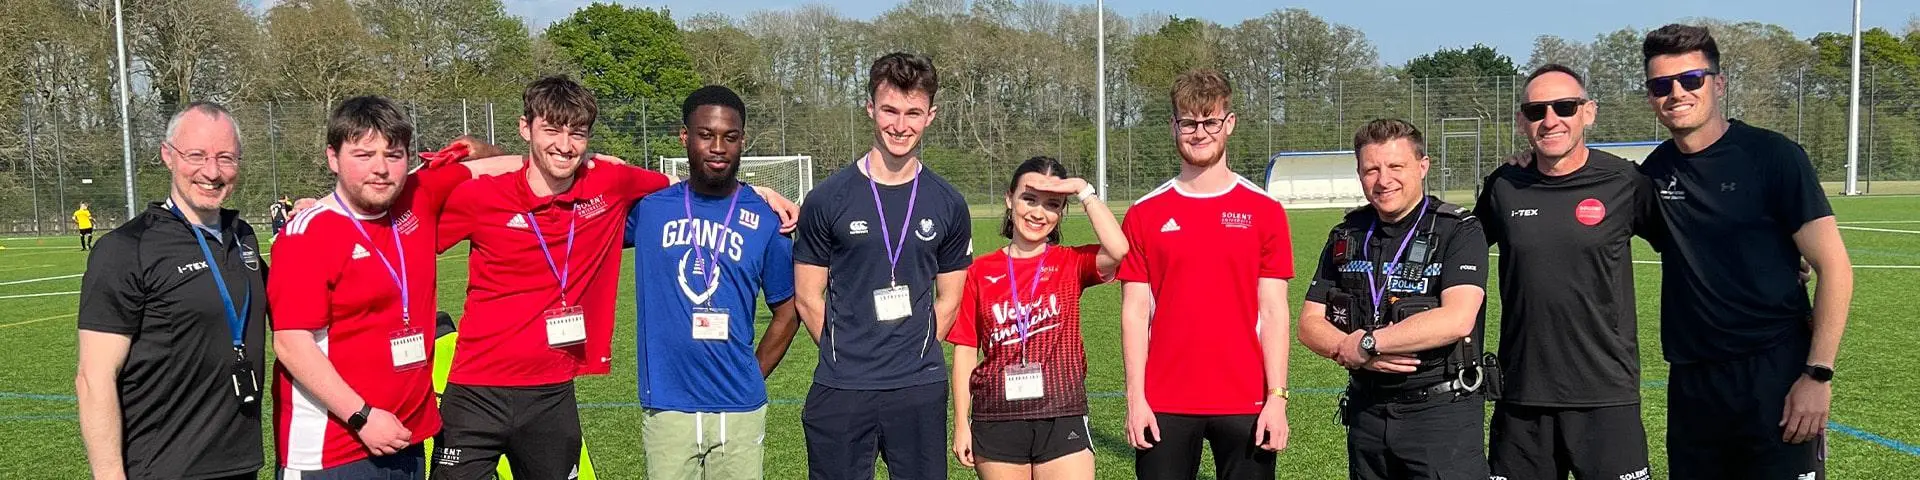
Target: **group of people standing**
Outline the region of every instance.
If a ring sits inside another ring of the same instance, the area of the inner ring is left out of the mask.
[[[946,478],[948,453],[986,479],[1094,477],[1080,302],[1087,287],[1120,281],[1127,439],[1140,479],[1196,478],[1209,444],[1217,479],[1271,479],[1289,438],[1289,282],[1296,272],[1286,209],[1227,165],[1226,144],[1236,125],[1228,80],[1208,69],[1180,74],[1170,92],[1180,173],[1115,217],[1097,190],[1052,157],[1029,158],[1011,172],[1000,231],[1006,245],[976,258],[966,199],[920,160],[921,137],[937,116],[938,75],[927,57],[896,52],[873,61],[867,76],[873,145],[864,156],[820,182],[801,208],[774,191],[739,181],[748,107],[730,89],[714,85],[694,91],[681,106],[689,175],[683,182],[587,151],[598,109],[591,93],[562,76],[529,85],[518,127],[528,151],[512,156],[468,139],[409,172],[413,126],[397,106],[377,96],[342,101],[328,120],[326,162],[339,181],[314,207],[286,214],[270,253],[261,252],[253,228],[221,204],[238,180],[237,126],[218,104],[194,104],[173,117],[160,155],[171,174],[170,197],[102,237],[82,283],[77,391],[88,458],[96,478],[252,478],[262,466],[262,390],[272,388],[278,478],[425,478],[490,479],[504,456],[515,479],[558,479],[580,474],[581,436],[574,378],[610,372],[621,255],[633,247],[637,387],[647,479],[763,478],[768,378],[802,326],[820,348],[801,418],[812,479],[872,478],[877,456],[894,478]],[[1368,201],[1330,231],[1296,320],[1301,344],[1352,372],[1339,408],[1351,478],[1650,479],[1642,417],[1630,238],[1644,237],[1662,254],[1662,338],[1670,363],[1668,453],[1672,478],[1821,478],[1833,363],[1852,285],[1846,253],[1804,151],[1777,134],[1724,118],[1717,48],[1705,29],[1671,24],[1645,38],[1648,102],[1674,136],[1639,167],[1584,145],[1596,109],[1576,71],[1552,64],[1532,73],[1517,113],[1533,147],[1490,175],[1472,210],[1427,194],[1425,139],[1408,121],[1375,119],[1354,134],[1356,169]],[[433,389],[437,253],[470,242],[465,307],[443,397]],[[1498,357],[1482,346],[1489,245],[1499,247],[1502,313]],[[1098,241],[1061,246],[1061,225],[1079,203]],[[1820,281],[1812,303],[1798,275],[1803,257]],[[277,361],[269,379],[262,353],[270,329]],[[772,316],[759,343],[752,338],[762,306]],[[1483,410],[1495,400],[1489,452]],[[954,344],[950,369],[939,342]]]

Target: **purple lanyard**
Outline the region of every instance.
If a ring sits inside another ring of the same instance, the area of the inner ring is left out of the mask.
[[[700,246],[699,235],[695,234],[691,243],[695,256],[707,261],[708,271],[704,278],[709,286],[716,283],[719,277],[719,268],[718,259],[723,248],[718,248],[710,255],[706,254]],[[730,233],[730,227],[737,205],[739,186],[737,186],[731,196],[725,219],[721,224],[721,234]],[[693,229],[695,217],[692,208],[692,200],[694,193],[689,185],[685,189],[684,202],[688,229]],[[724,236],[720,241],[724,244]]]
[[[570,271],[570,262],[565,269],[558,267],[547,246],[544,237],[539,228],[537,218],[529,211],[524,215],[537,239],[537,243],[552,272],[558,280],[560,301],[563,308],[568,305],[566,300],[568,275]],[[566,249],[561,260],[564,262],[570,259],[578,215],[574,214],[570,220],[567,235]]]
[[[398,271],[384,253],[378,250],[370,236],[364,229],[359,219],[353,216],[353,211],[347,207],[336,191],[333,195],[335,202],[349,216],[348,220],[367,242],[369,248],[381,261],[398,287],[402,298],[401,304],[403,324],[410,329],[410,295],[407,281],[406,256],[397,225],[396,219],[389,217],[389,224],[397,254],[401,261]]]
[[[877,187],[877,182],[872,179],[869,158],[862,158],[862,170],[867,174],[875,203],[880,218],[879,222],[883,235],[883,248],[887,249],[889,264],[890,286],[897,286],[897,278],[896,273],[898,260],[904,249],[904,242],[910,232],[912,214],[917,200],[917,188],[918,174],[920,169],[917,164],[911,188],[909,202],[903,222],[901,238],[896,242],[890,242],[891,235],[885,220],[884,206]]]
[[[1378,286],[1376,280],[1376,272],[1385,273],[1386,263],[1376,261],[1374,266],[1367,271],[1367,277],[1372,301],[1374,322],[1377,324],[1382,313],[1380,310],[1382,299],[1386,289]],[[1392,257],[1388,259],[1397,262],[1416,233],[1420,221],[1424,218],[1426,199],[1422,198],[1422,202],[1418,205],[1419,213],[1409,227],[1410,228]],[[1379,224],[1378,217],[1376,210],[1376,218],[1370,226],[1362,247],[1363,258],[1366,252],[1370,251],[1371,245],[1370,241]]]
[[[1021,363],[1027,363],[1026,348],[1027,340],[1030,335],[1033,322],[1030,310],[1023,302],[1018,288],[1017,275],[1015,271],[1011,247],[1005,255],[1008,273],[1009,287],[1014,305],[1015,325],[1021,347]],[[1037,300],[1040,281],[1045,265],[1044,256],[1048,247],[1043,243],[1039,254],[1034,257],[1039,262],[1029,290]]]

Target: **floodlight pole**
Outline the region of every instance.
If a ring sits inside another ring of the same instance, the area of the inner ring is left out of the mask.
[[[1853,8],[1851,74],[1847,152],[1847,168],[1844,189],[1844,195],[1859,195],[1858,184],[1858,157],[1859,149],[1861,42],[1860,26],[1861,12],[1861,0],[1853,0]]]
[[[1107,174],[1107,120],[1105,96],[1106,86],[1106,78],[1104,44],[1106,38],[1104,34],[1104,0],[1097,0],[1096,39],[1097,54],[1096,65],[1097,74],[1096,85],[1097,118],[1096,125],[1097,190],[1105,199],[1112,196],[1108,189]]]
[[[130,89],[128,77],[122,2],[114,0],[114,17],[117,52],[118,75],[120,95],[119,101],[123,146],[123,169],[126,200],[127,218],[132,219],[138,212],[136,208],[137,201],[134,184],[134,171],[130,124]]]

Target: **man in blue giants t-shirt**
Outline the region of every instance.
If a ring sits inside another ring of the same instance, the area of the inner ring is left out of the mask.
[[[955,188],[922,165],[918,148],[922,132],[936,115],[932,103],[938,79],[927,57],[894,52],[875,61],[870,70],[868,112],[875,125],[873,144],[866,156],[820,182],[807,197],[796,232],[794,245],[796,301],[802,319],[821,350],[802,416],[811,479],[873,479],[876,450],[883,456],[892,479],[946,479],[947,376],[941,342],[953,321],[971,259],[971,225],[965,201]]]
[[[637,247],[634,257],[637,297],[638,395],[645,412],[643,435],[648,479],[761,478],[767,394],[764,380],[783,357],[799,325],[793,304],[792,241],[779,234],[780,219],[763,199],[737,181],[744,136],[745,105],[735,93],[725,87],[707,86],[693,92],[684,102],[682,140],[688,152],[690,177],[681,184],[646,197],[634,207],[627,221],[626,243]],[[762,291],[773,317],[757,353],[753,346],[756,290]]]

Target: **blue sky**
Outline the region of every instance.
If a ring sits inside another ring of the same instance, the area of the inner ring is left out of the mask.
[[[1171,2],[1163,0],[1109,0],[1106,7],[1128,18],[1152,11],[1185,17],[1199,17],[1230,25],[1279,8],[1300,7],[1331,21],[1358,27],[1376,44],[1382,61],[1395,64],[1442,47],[1461,47],[1485,42],[1520,62],[1526,62],[1533,38],[1544,33],[1588,41],[1596,34],[1630,26],[1647,29],[1687,17],[1709,16],[1734,21],[1749,20],[1784,25],[1802,39],[1820,31],[1847,31],[1851,24],[1851,1],[1841,0],[1563,0],[1557,3],[1515,0],[1480,0],[1468,2],[1393,0],[1299,0],[1280,2],[1256,0],[1222,0],[1207,2]],[[621,4],[671,9],[676,19],[716,10],[736,16],[760,9],[792,8],[805,0],[654,0],[650,1],[618,0]],[[1884,27],[1902,33],[1910,18],[1920,13],[1920,0],[1864,0],[1862,28]],[[537,30],[592,0],[504,0],[510,13],[523,17]],[[839,0],[823,2],[847,17],[870,18],[902,2],[895,0]]]

